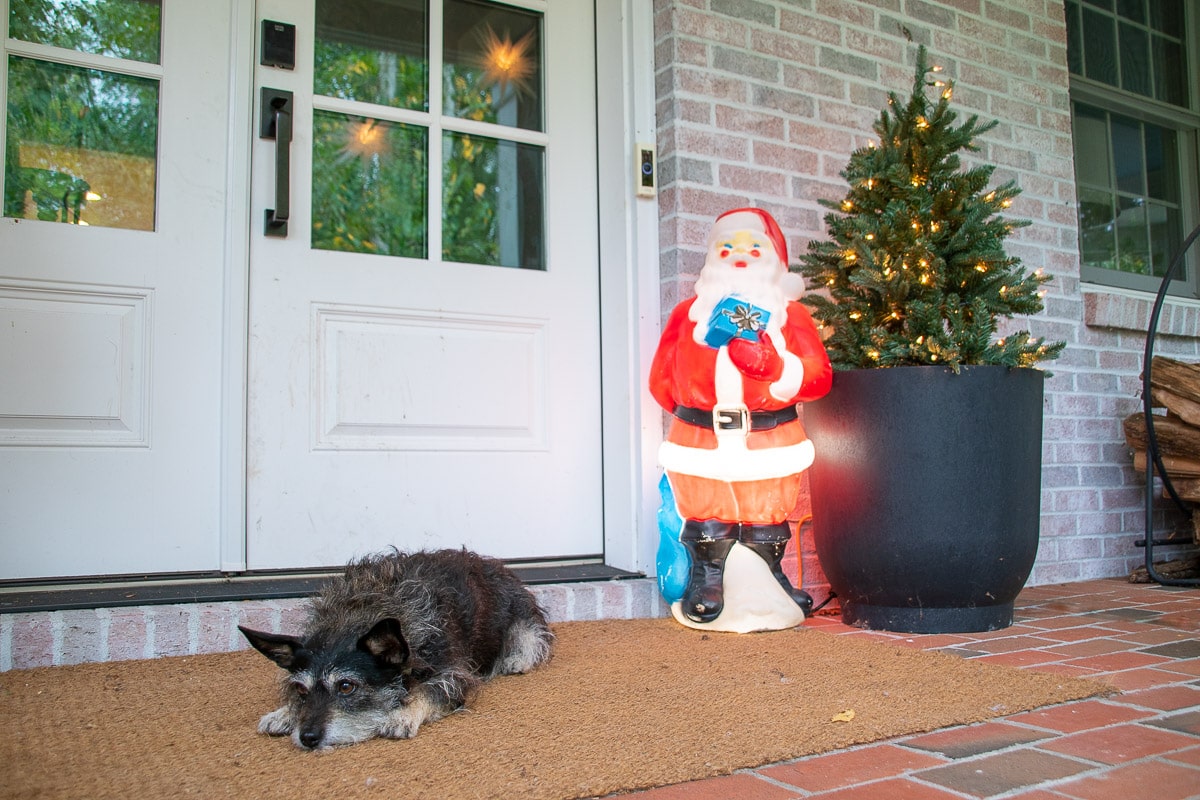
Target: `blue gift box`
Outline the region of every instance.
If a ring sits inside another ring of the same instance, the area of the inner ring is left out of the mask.
[[[726,344],[732,339],[736,337],[757,341],[759,331],[765,329],[770,317],[770,312],[734,295],[730,295],[724,298],[714,309],[710,317],[708,331],[704,340],[710,347],[718,348]]]

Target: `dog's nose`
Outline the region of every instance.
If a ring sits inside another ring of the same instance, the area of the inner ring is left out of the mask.
[[[313,730],[305,730],[300,733],[300,741],[303,746],[309,749],[314,749],[320,744],[322,737],[321,731]]]

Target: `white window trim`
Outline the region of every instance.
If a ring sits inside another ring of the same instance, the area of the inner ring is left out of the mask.
[[[1184,38],[1192,60],[1189,92],[1190,110],[1075,74],[1069,74],[1069,94],[1071,103],[1080,102],[1130,116],[1143,121],[1178,130],[1182,135],[1180,144],[1180,174],[1185,184],[1181,189],[1182,236],[1186,237],[1200,220],[1200,81],[1195,77],[1200,55],[1200,13],[1194,8],[1187,8],[1186,13],[1187,34]],[[1141,276],[1083,264],[1081,252],[1081,280],[1085,285],[1101,289],[1122,290],[1155,294],[1161,283],[1161,277]],[[1177,298],[1200,298],[1200,256],[1193,247],[1187,256],[1187,278],[1173,281],[1169,294]]]

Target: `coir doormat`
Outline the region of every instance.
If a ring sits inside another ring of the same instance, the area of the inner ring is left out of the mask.
[[[453,798],[583,798],[696,779],[862,743],[1000,716],[1107,692],[1101,683],[970,661],[954,657],[802,629],[749,635],[700,633],[665,619],[565,623],[554,626],[558,639],[552,663],[530,675],[503,677],[486,684],[471,709],[424,727],[412,741],[378,740],[321,753],[300,752],[286,739],[256,734],[258,717],[277,706],[276,679],[281,671],[257,653],[247,652],[12,671],[0,676],[0,797],[9,798],[383,798],[446,800]]]

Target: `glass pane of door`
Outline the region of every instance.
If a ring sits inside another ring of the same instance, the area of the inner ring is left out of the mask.
[[[449,0],[445,3],[443,100],[445,113],[451,116],[539,131],[543,130],[541,72],[541,14],[474,0]]]
[[[318,0],[316,4],[316,27],[314,54],[314,94],[407,109],[428,110],[428,11],[424,0],[340,0],[332,2]]]
[[[13,39],[76,50],[82,52],[155,64],[160,63],[161,19],[161,0],[10,0],[9,35]]]
[[[545,270],[545,163],[548,138],[544,131],[542,13],[476,0],[453,0],[427,5],[425,0],[358,0],[352,3],[316,0],[311,244],[312,248],[540,270]],[[443,34],[440,42],[430,42],[431,19],[439,17]],[[441,91],[432,91],[431,64],[441,64]]]
[[[443,204],[443,257],[449,261],[531,269],[545,269],[544,224],[544,148],[505,140],[446,132],[443,143],[444,173]]]
[[[427,130],[421,127],[317,110],[313,114],[313,201],[312,248],[425,259],[427,253],[426,192]]]
[[[153,63],[159,59],[159,4],[134,0],[83,3],[69,0],[53,3],[16,0],[10,15],[10,37],[5,46],[8,66],[3,214],[7,217],[139,230],[155,230],[161,67],[131,63],[130,58]],[[88,68],[62,63],[56,51],[47,45],[122,57],[111,60],[112,68]]]

